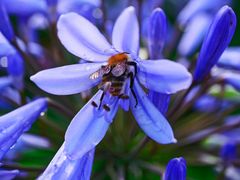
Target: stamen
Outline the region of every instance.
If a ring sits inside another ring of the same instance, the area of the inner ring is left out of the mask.
[[[105,109],[108,113],[110,111],[110,107],[105,104],[103,105],[103,109]]]
[[[97,108],[99,106],[95,103],[97,102],[92,101],[91,104],[95,107]]]

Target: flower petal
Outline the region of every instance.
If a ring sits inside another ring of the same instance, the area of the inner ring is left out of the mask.
[[[162,51],[165,43],[167,32],[167,21],[166,16],[164,12],[161,8],[156,8],[152,13],[150,17],[148,29],[148,46],[150,57],[153,59],[157,59],[162,55]]]
[[[0,25],[0,30],[5,37],[10,41],[12,41],[15,37],[12,27],[10,23],[10,21],[7,13],[5,7],[1,1],[0,6],[0,20],[1,18]],[[19,9],[21,9],[20,7]]]
[[[32,124],[40,115],[46,108],[47,104],[46,98],[40,98],[9,113],[5,115],[0,117],[0,159],[3,159],[2,158],[7,151],[14,145],[19,137],[30,128]]]
[[[121,14],[116,21],[113,30],[112,39],[113,45],[118,51],[122,52],[126,52],[130,53],[134,55],[138,55],[139,45],[139,27],[134,7],[131,6],[131,7],[126,8]]]
[[[90,79],[89,76],[93,73],[97,71],[103,64],[97,63],[87,63],[83,64],[69,65],[51,69],[41,71],[30,78],[31,80],[37,84],[40,88],[49,93],[59,95],[65,95],[74,94],[87,90],[96,85],[97,85],[100,80],[100,78],[94,79]]]
[[[94,148],[102,139],[105,135],[111,122],[115,115],[117,111],[118,107],[117,98],[110,100],[105,96],[108,100],[108,105],[111,109],[110,112],[104,111],[106,110],[95,108],[91,103],[94,101],[98,105],[102,92],[100,89],[95,96],[87,103],[73,119],[67,130],[65,135],[65,139],[66,145],[65,144],[67,156],[71,159],[77,159],[82,157],[86,153],[90,150]]]
[[[224,6],[219,10],[212,23],[205,38],[198,57],[196,68],[194,75],[194,81],[198,83],[199,82],[201,81],[207,76],[211,69],[217,62],[225,49],[229,44],[232,38],[235,31],[236,25],[236,16],[234,12],[230,7],[226,6]]]
[[[149,98],[151,101],[162,114],[165,115],[168,109],[168,108],[170,101],[170,97],[172,97],[168,94],[159,93],[154,91],[152,91],[150,90],[149,94]]]
[[[4,35],[0,32],[0,57],[6,56],[12,54],[16,53],[16,51],[10,44]]]
[[[8,86],[12,83],[12,78],[8,77],[0,77],[0,90]]]
[[[148,98],[145,93],[141,88],[139,84],[135,80],[134,89],[134,90],[136,94],[138,102],[138,104],[136,107],[136,102],[135,98],[131,95],[130,100],[130,105],[132,112],[136,119],[139,125],[146,134],[151,138],[157,142],[163,144],[174,143],[177,141],[174,137],[172,129],[168,122],[165,118],[157,109],[151,102]]]
[[[74,160],[69,159],[66,154],[65,149],[65,143],[63,143],[63,144],[58,151],[50,163],[47,168],[43,173],[38,179],[39,180],[43,180],[47,179],[50,180],[61,179],[82,180],[89,180],[90,178],[92,167],[94,156],[95,149],[93,149],[88,152],[82,157],[78,159]]]
[[[142,60],[138,62],[140,71],[137,74],[138,78],[143,85],[147,88],[154,91],[164,93],[170,94],[175,93],[178,91],[188,88],[190,86],[192,79],[191,75],[183,65],[167,60]]]
[[[61,16],[58,21],[57,25],[58,31],[58,36],[60,40],[67,50],[73,54],[79,57],[90,61],[97,62],[102,62],[107,61],[109,57],[115,53],[116,53],[112,48],[112,47],[107,41],[105,38],[93,24],[83,17],[75,13],[66,13],[68,14],[61,15]]]
[[[226,49],[222,55],[217,63],[217,66],[220,67],[228,69],[237,70],[239,71],[240,69],[240,48],[239,46],[237,47],[231,47]]]
[[[172,180],[176,179],[181,180],[185,180],[186,178],[186,174],[187,168],[185,159],[181,157],[177,158],[175,158],[169,161],[169,163],[167,165],[166,171],[164,175],[164,180]]]

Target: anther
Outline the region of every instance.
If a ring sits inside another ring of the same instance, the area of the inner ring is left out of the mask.
[[[110,107],[105,104],[103,105],[103,109],[105,109],[108,113],[110,111]]]
[[[91,104],[95,107],[97,108],[99,106],[95,103],[97,102],[92,101]]]

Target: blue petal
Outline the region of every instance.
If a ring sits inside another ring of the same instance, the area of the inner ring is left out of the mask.
[[[139,46],[139,27],[134,7],[131,6],[131,7],[126,8],[121,14],[116,21],[113,30],[112,39],[113,45],[118,51],[123,52],[127,52],[132,54],[136,56],[137,54],[138,56]]]
[[[158,93],[159,92],[150,91],[149,93],[149,97],[151,101],[156,107],[163,115],[166,115],[166,111],[167,112],[170,100],[170,95],[166,94]]]
[[[11,180],[15,178],[20,172],[19,170],[0,170],[0,179],[3,180]]]
[[[3,34],[0,32],[0,57],[7,56],[11,54],[17,53],[16,52],[16,51],[10,44]]]
[[[140,71],[138,72],[137,76],[140,81],[145,87],[149,89],[157,92],[169,94],[176,93],[176,92],[187,88],[191,85],[192,77],[185,67],[180,64],[167,60],[143,60],[138,62]]]
[[[165,144],[172,143],[176,143],[176,139],[174,137],[172,129],[168,122],[165,118],[150,101],[143,90],[141,88],[139,84],[135,80],[134,89],[134,90],[137,96],[138,104],[136,107],[136,101],[135,99],[131,94],[130,99],[130,106],[133,114],[139,125],[142,129],[148,136],[154,140],[159,143]]]
[[[75,160],[72,160],[67,157],[65,150],[66,146],[64,142],[63,144],[48,166],[46,170],[43,173],[38,179],[39,180],[57,180],[55,179],[61,180],[65,180],[69,179],[74,180],[89,180],[91,175],[92,166],[94,157],[94,152],[95,150],[93,149],[88,152],[80,158]]]
[[[240,68],[240,47],[229,47],[231,48],[227,48],[222,55],[217,63],[217,66],[220,67],[229,69],[238,70],[239,72]]]
[[[163,10],[159,8],[158,8],[154,10],[151,16],[149,21],[148,34],[148,46],[149,52],[151,59],[157,59],[161,57],[161,55],[165,42],[167,30],[167,21],[166,16]]]
[[[0,159],[3,159],[2,158],[7,151],[13,146],[21,135],[28,130],[34,122],[46,108],[47,104],[47,102],[46,98],[41,98],[39,99],[34,101],[15,110],[5,115],[0,117]]]
[[[66,152],[70,159],[77,159],[81,157],[90,150],[94,148],[102,139],[105,135],[117,111],[118,107],[117,98],[112,98],[104,96],[108,99],[106,102],[111,109],[109,113],[100,108],[99,110],[91,104],[93,100],[98,104],[103,91],[98,91],[96,95],[86,104],[74,118],[68,128],[65,135],[66,148]]]
[[[15,38],[13,30],[11,25],[9,19],[8,15],[4,6],[1,1],[0,3],[0,20],[1,18],[0,25],[0,30],[5,37],[10,41],[11,41]]]
[[[193,54],[200,45],[203,40],[206,33],[210,24],[211,17],[205,13],[203,13],[194,17],[188,24],[180,41],[178,47],[178,53],[182,56],[189,56]]]
[[[12,76],[22,76],[24,73],[24,62],[21,56],[17,53],[16,54],[10,55],[8,57],[8,64],[7,71],[8,69],[8,74]]]
[[[166,169],[164,176],[164,180],[186,180],[186,174],[187,170],[186,163],[185,159],[181,157],[177,158],[175,158],[169,161],[169,162]]]
[[[0,90],[1,90],[6,87],[10,85],[12,82],[12,78],[8,77],[0,77]]]
[[[198,58],[197,63],[197,64],[194,76],[194,80],[195,82],[199,82],[205,78],[205,76],[207,76],[211,69],[217,62],[223,52],[230,42],[232,38],[235,31],[236,25],[236,16],[232,9],[227,6],[223,6],[218,12],[213,21],[205,38]]]
[[[58,32],[58,36],[60,40],[67,50],[73,54],[79,57],[90,61],[97,62],[103,62],[108,60],[110,56],[116,53],[112,48],[112,47],[107,41],[105,38],[93,24],[83,17],[75,13],[69,13],[62,15],[59,19],[57,24]]]
[[[100,78],[94,79],[90,79],[89,76],[93,73],[97,71],[103,64],[97,63],[87,63],[83,64],[69,65],[51,69],[41,71],[30,78],[33,82],[37,84],[40,88],[49,93],[59,95],[64,95],[75,94],[89,89],[94,86],[98,84],[100,80]]]
[[[2,0],[6,8],[8,13],[13,14],[19,16],[25,17],[30,16],[35,13],[46,13],[47,11],[47,5],[45,0]]]

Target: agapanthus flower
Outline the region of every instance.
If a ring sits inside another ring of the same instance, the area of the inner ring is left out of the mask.
[[[99,84],[99,90],[74,118],[69,126],[65,136],[65,150],[67,155],[72,159],[77,159],[81,157],[96,146],[103,138],[117,111],[119,105],[126,111],[130,108],[139,125],[148,136],[159,143],[172,143],[176,142],[171,128],[168,122],[165,118],[148,99],[140,84],[155,91],[170,94],[189,87],[191,83],[191,74],[181,65],[171,61],[165,60],[142,60],[138,57],[139,41],[139,29],[136,15],[133,7],[129,7],[122,12],[117,20],[113,30],[112,40],[113,46],[111,46],[97,28],[86,19],[74,13],[65,14],[61,16],[57,24],[58,30],[58,35],[63,45],[72,53],[88,61],[87,63],[66,66],[42,71],[31,77],[31,80],[35,82],[40,88],[50,93],[58,95],[67,95],[81,92],[91,88]]]
[[[0,159],[4,158],[3,157],[8,151],[16,142],[21,135],[28,130],[35,121],[41,114],[41,113],[45,111],[47,106],[47,99],[45,98],[40,98],[21,107],[11,112],[0,117]]]
[[[162,51],[164,46],[167,33],[167,19],[165,14],[163,10],[159,8],[156,8],[152,13],[149,20],[148,33],[148,43],[149,57],[152,59],[161,59],[162,57]],[[161,93],[150,90],[149,93],[149,97],[153,103],[158,109],[161,113],[165,114],[167,112],[169,103],[170,101],[170,95],[168,94]]]
[[[234,12],[230,7],[226,6],[224,6],[219,10],[212,23],[205,38],[198,57],[196,69],[194,75],[194,80],[195,82],[199,82],[203,80],[209,73],[211,69],[217,62],[221,56],[226,47],[228,46],[232,38],[235,31],[236,25],[236,16]]]
[[[186,162],[184,158],[180,157],[179,158],[175,158],[169,161],[169,163],[167,165],[166,172],[165,170],[164,176],[164,180],[186,180],[186,170],[187,172]]]

